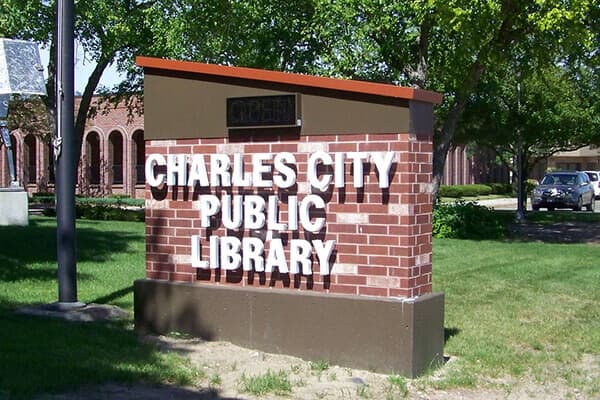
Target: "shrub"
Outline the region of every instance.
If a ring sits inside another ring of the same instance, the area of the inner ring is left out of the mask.
[[[440,186],[439,193],[440,197],[448,197],[455,198],[488,195],[492,193],[492,189],[490,186],[481,184],[471,184],[467,185],[444,185]]]
[[[492,190],[491,194],[512,194],[513,190],[512,184],[508,183],[489,183],[485,185],[489,186]]]
[[[95,197],[77,197],[75,201],[79,204],[98,205],[130,206],[136,206],[140,207],[144,206],[145,200],[143,199],[133,199],[126,196],[118,195],[114,195],[114,196],[94,198]]]
[[[502,237],[505,232],[505,228],[504,219],[494,212],[491,208],[479,205],[473,202],[459,201],[455,203],[439,203],[435,205],[433,212],[433,236],[440,238],[481,239],[494,239]]]
[[[144,210],[140,209],[133,210],[103,205],[76,204],[76,217],[91,220],[109,220],[132,221],[141,222],[145,220],[145,215]]]
[[[55,199],[54,194],[45,192],[39,192],[31,195],[30,199],[30,203],[41,204],[47,205],[49,204],[53,204]]]

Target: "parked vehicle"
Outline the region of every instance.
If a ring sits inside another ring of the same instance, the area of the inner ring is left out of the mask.
[[[600,199],[600,171],[584,171],[588,176],[594,188],[595,196],[596,199]]]
[[[556,208],[571,208],[576,211],[580,210],[585,206],[588,211],[594,211],[595,197],[594,189],[587,174],[583,172],[554,172],[546,174],[538,186],[534,188],[531,199],[532,203],[532,210],[538,210],[541,208],[547,208],[550,212]]]

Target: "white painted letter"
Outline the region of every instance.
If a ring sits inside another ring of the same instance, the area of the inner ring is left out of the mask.
[[[256,272],[264,272],[264,258],[263,254],[264,250],[264,243],[259,238],[251,237],[243,238],[242,243],[243,248],[242,251],[243,262],[242,263],[244,271],[251,271],[253,266]]]
[[[201,261],[201,241],[199,235],[191,235],[191,251],[192,267],[194,268],[209,269],[208,261]]]
[[[364,186],[363,165],[362,161],[368,159],[368,153],[362,152],[350,152],[346,154],[349,158],[353,160],[353,182],[355,188],[361,188]]]
[[[334,173],[335,179],[335,188],[343,188],[345,185],[345,153],[335,153],[335,169]]]
[[[210,172],[211,186],[217,187],[218,186],[227,187],[231,187],[231,181],[229,171],[230,163],[229,156],[225,154],[211,154],[210,159],[210,166],[211,170]]]
[[[238,187],[251,186],[252,184],[251,173],[244,173],[244,153],[234,153],[234,162],[233,166],[232,177],[233,185]]]
[[[389,174],[394,158],[395,152],[375,152],[371,154],[371,158],[375,164],[378,171],[379,181],[379,188],[389,188]]]
[[[310,155],[307,165],[307,170],[308,180],[311,185],[316,188],[323,192],[327,190],[327,188],[331,182],[332,178],[331,174],[324,174],[321,180],[318,179],[317,169],[318,165],[318,161],[321,160],[324,165],[332,165],[333,161],[330,155],[322,151],[318,151]]]
[[[233,236],[225,236],[220,238],[221,262],[221,268],[225,270],[234,270],[239,268],[241,263],[241,254],[240,256],[241,242],[237,237]]]
[[[296,195],[292,196],[288,196],[288,229],[292,231],[298,230],[298,199]]]
[[[269,179],[263,179],[263,173],[271,173],[271,165],[264,165],[262,161],[267,161],[272,159],[272,154],[262,153],[257,153],[252,156],[253,171],[252,174],[252,179],[254,187],[271,187],[273,182]]]
[[[210,217],[216,215],[220,208],[220,204],[219,200],[216,196],[212,195],[201,195],[198,200],[200,205],[201,219],[201,227],[210,227]]]
[[[280,173],[274,176],[273,179],[274,184],[281,188],[288,188],[293,186],[296,182],[296,174],[294,169],[285,164],[291,164],[295,165],[296,161],[294,155],[288,152],[283,152],[275,155],[274,162],[275,169]]]
[[[267,229],[277,231],[284,231],[287,227],[285,223],[278,223],[279,219],[278,202],[279,200],[277,195],[270,195],[268,199],[268,210]]]
[[[171,154],[167,156],[167,184],[170,186],[185,186],[187,183],[187,165],[186,160],[187,158],[185,154]]]
[[[265,268],[266,272],[273,272],[273,267],[277,267],[280,273],[288,273],[288,267],[286,261],[283,247],[282,240],[278,238],[270,240],[269,251]]]
[[[208,187],[209,183],[208,176],[206,168],[204,156],[201,154],[193,154],[188,179],[187,185],[193,188],[198,181],[201,187]]]
[[[224,194],[221,199],[221,217],[223,225],[228,229],[236,230],[242,226],[242,195],[234,195],[232,203],[232,195]]]
[[[219,236],[215,235],[211,236],[209,240],[210,258],[209,257],[210,264],[210,268],[213,269],[218,269],[220,264],[219,255]]]
[[[264,212],[265,208],[265,200],[261,196],[255,195],[247,195],[244,199],[244,227],[247,229],[258,229],[262,228],[265,224],[265,216]]]
[[[312,251],[311,245],[308,241],[300,239],[292,239],[290,243],[290,273],[295,274],[300,273],[299,264],[302,265],[302,275],[312,275],[312,264],[311,255]]]
[[[330,274],[330,269],[329,260],[333,251],[335,244],[335,240],[327,240],[324,245],[323,240],[313,240],[312,243],[315,249],[317,256],[319,260],[320,270],[320,275],[324,276]]]
[[[301,202],[299,211],[300,221],[304,229],[311,232],[318,232],[322,230],[325,225],[325,218],[322,217],[316,218],[314,223],[311,222],[310,215],[310,208],[312,204],[317,208],[325,209],[325,202],[320,196],[316,195],[307,195]]]
[[[164,174],[155,174],[154,167],[157,166],[162,166],[166,165],[165,157],[160,154],[150,154],[147,159],[145,165],[145,176],[147,181],[150,186],[154,187],[158,187],[164,182],[165,176]]]

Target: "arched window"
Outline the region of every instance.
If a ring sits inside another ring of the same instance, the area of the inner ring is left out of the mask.
[[[12,133],[10,136],[11,146],[11,150],[14,168],[14,171],[16,179],[19,180],[20,172],[20,168],[18,154],[18,143],[17,138]]]
[[[87,168],[88,168],[89,184],[100,184],[100,139],[98,133],[94,132],[90,132],[87,136],[86,141],[86,150],[88,163]]]
[[[132,137],[135,151],[136,169],[135,179],[137,184],[145,184],[145,171],[144,167],[145,161],[145,153],[144,132],[140,130],[134,132]]]
[[[27,183],[31,184],[35,184],[37,181],[37,170],[36,166],[37,160],[37,141],[35,136],[29,133],[24,140],[24,153],[23,151],[24,159],[23,166],[24,166],[26,174],[25,178]]]
[[[48,154],[48,182],[51,183],[55,183],[55,174],[54,163],[55,159],[54,154],[54,147],[51,142],[48,146],[49,149]]]
[[[112,163],[112,184],[123,184],[123,167],[124,169],[123,160],[123,138],[121,133],[117,131],[112,131],[109,136],[109,142],[110,148],[109,150]]]

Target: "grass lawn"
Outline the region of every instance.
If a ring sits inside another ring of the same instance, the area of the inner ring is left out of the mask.
[[[56,260],[56,239],[55,220],[48,218],[31,218],[29,227],[0,227],[1,250],[0,255],[0,398],[28,398],[37,393],[59,391],[78,385],[111,381],[134,382],[173,382],[179,384],[189,384],[194,378],[195,373],[181,357],[161,354],[149,345],[141,344],[133,332],[131,320],[119,323],[74,324],[56,320],[13,315],[12,310],[17,306],[57,301]],[[88,303],[108,303],[133,311],[133,280],[144,277],[144,223],[134,223],[87,221],[77,220],[78,269],[78,286],[79,300]]]
[[[599,374],[587,375],[583,361],[592,356],[597,370],[600,351],[600,246],[584,244],[550,244],[502,240],[482,241],[435,239],[433,249],[433,268],[434,290],[446,293],[446,353],[455,359],[441,379],[422,378],[418,381],[438,388],[479,386],[498,382],[497,378],[532,378],[540,383],[561,380],[590,397],[597,396],[600,391]],[[27,398],[41,392],[58,392],[80,385],[108,382],[172,382],[179,385],[188,384],[201,376],[187,361],[175,355],[163,355],[148,345],[139,342],[132,330],[132,322],[80,324],[14,315],[12,310],[21,305],[57,301],[55,246],[55,221],[49,218],[32,218],[28,228],[0,227],[0,238],[4,247],[0,251],[0,397]],[[132,312],[132,281],[144,277],[144,223],[78,221],[78,291],[80,301],[115,304]],[[533,213],[531,217],[547,222],[547,214]],[[563,219],[578,213],[553,213]]]
[[[600,246],[584,244],[548,244],[536,242],[483,241],[434,239],[433,252],[434,291],[444,291],[446,295],[445,323],[447,340],[444,352],[459,359],[450,374],[436,386],[473,386],[484,384],[485,378],[519,377],[528,376],[541,383],[563,379],[568,386],[575,387],[590,395],[600,394],[600,380],[597,373],[593,379],[588,376],[584,360],[592,356],[596,371],[600,366],[597,359],[600,352]]]

